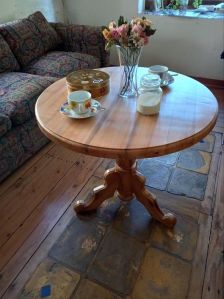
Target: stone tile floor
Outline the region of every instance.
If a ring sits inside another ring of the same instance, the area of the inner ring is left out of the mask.
[[[115,197],[103,203],[96,213],[78,217],[74,215],[73,219],[48,253],[48,257],[40,264],[24,287],[18,298],[22,299],[44,298],[43,294],[45,287],[48,292],[46,298],[61,299],[113,299],[117,298],[136,299],[182,299],[187,298],[192,265],[199,235],[199,213],[190,215],[177,214],[177,224],[173,230],[168,229],[153,220],[141,204],[136,199],[124,205]],[[147,177],[146,184],[149,187],[194,198],[198,200],[203,200],[207,182],[215,140],[215,135],[209,135],[202,141],[191,148],[178,153],[156,158],[139,161],[139,169]],[[79,196],[83,197],[88,191],[84,189]],[[89,188],[88,183],[85,188]]]
[[[204,139],[193,147],[180,152],[156,158],[145,159],[140,162],[139,170],[146,176],[146,185],[153,188],[169,192],[175,194],[177,194],[202,200],[204,195],[211,161],[211,154],[214,147],[215,139],[215,135],[210,134]]]

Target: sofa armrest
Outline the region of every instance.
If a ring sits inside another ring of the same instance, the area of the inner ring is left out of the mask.
[[[101,67],[108,66],[109,64],[109,53],[105,49],[105,40],[102,34],[102,27],[98,26],[78,25],[72,24],[52,23],[55,29],[60,36],[63,42],[63,46],[66,51],[80,52],[84,53],[98,57],[101,63]]]
[[[11,121],[8,116],[0,112],[0,137],[1,137],[7,132],[11,130],[12,125]]]

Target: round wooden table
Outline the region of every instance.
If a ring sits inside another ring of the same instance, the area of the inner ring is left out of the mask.
[[[160,114],[153,116],[143,116],[136,111],[136,97],[126,99],[118,97],[121,75],[119,66],[101,69],[110,75],[110,92],[99,100],[105,110],[100,112],[94,117],[83,119],[70,119],[59,112],[61,105],[66,101],[67,91],[65,78],[54,83],[41,94],[37,101],[35,111],[39,127],[49,139],[75,151],[89,155],[111,158],[116,160],[115,167],[106,171],[104,185],[94,188],[92,198],[87,202],[78,201],[75,205],[75,212],[80,213],[94,210],[105,200],[113,196],[116,190],[121,200],[128,201],[132,199],[134,195],[145,207],[154,218],[169,227],[173,227],[176,222],[175,216],[169,213],[165,214],[158,206],[155,196],[145,188],[145,177],[136,170],[136,159],[164,155],[184,149],[198,142],[210,132],[214,126],[217,118],[218,108],[217,102],[214,96],[204,85],[193,79],[180,74],[174,77],[174,83],[163,89],[163,97],[161,101]],[[147,68],[138,68],[138,78],[147,72]]]

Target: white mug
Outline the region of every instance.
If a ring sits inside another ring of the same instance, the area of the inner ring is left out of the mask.
[[[161,79],[161,83],[163,84],[163,82],[167,80],[167,78],[168,70],[169,70],[167,66],[157,65],[153,65],[155,66],[150,66],[149,68],[149,72],[155,74],[159,75]]]
[[[83,114],[88,112],[90,107],[91,107],[91,93],[87,91],[83,90],[77,90],[79,91],[74,91],[69,94],[67,100],[68,98],[68,102],[71,108],[72,109],[78,114]]]

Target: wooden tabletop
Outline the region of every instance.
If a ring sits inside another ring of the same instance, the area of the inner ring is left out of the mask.
[[[163,96],[161,101],[160,114],[153,116],[143,116],[136,111],[136,102],[137,98],[131,98],[125,99],[118,97],[120,85],[121,72],[119,66],[101,69],[110,75],[110,93],[98,100],[106,110],[100,111],[96,116],[86,119],[71,119],[60,113],[60,106],[66,101],[67,95],[66,83],[64,78],[56,82],[46,89],[40,96],[37,101],[35,111],[39,127],[46,136],[50,139],[78,152],[101,157],[116,158],[138,158],[158,156],[178,151],[197,143],[211,131],[215,124],[218,112],[218,105],[216,99],[209,89],[197,81],[191,78],[180,74],[174,77],[174,82],[163,90]],[[139,77],[148,72],[146,68],[139,68],[138,73]]]

